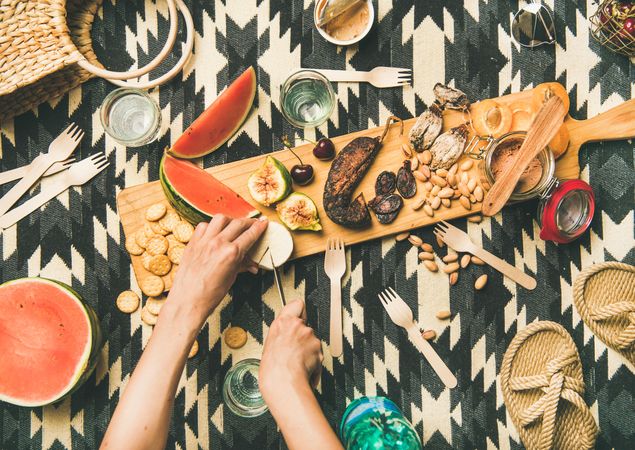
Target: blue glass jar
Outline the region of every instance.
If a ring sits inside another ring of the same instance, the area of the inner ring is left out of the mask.
[[[344,446],[348,450],[422,450],[422,445],[420,439],[414,428],[404,416],[395,403],[384,397],[362,397],[355,400],[347,407],[340,424],[340,436]]]

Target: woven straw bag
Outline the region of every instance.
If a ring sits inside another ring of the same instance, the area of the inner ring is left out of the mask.
[[[75,64],[83,58],[95,65],[99,65],[92,48],[90,33],[95,15],[103,0],[0,0],[0,123],[4,120],[33,108],[45,101],[55,99],[94,75]]]
[[[0,0],[0,122],[33,108],[44,102],[61,96],[84,81],[94,76],[105,78],[117,85],[148,89],[166,82],[178,73],[187,61],[193,46],[193,20],[182,0],[167,0],[170,22],[170,30],[163,49],[153,60],[144,67],[122,72],[107,71],[99,62],[93,50],[90,34],[94,18],[103,0]],[[151,81],[122,81],[144,76],[163,62],[174,45],[178,29],[178,10],[183,15],[187,31],[187,36],[180,59],[168,72]]]

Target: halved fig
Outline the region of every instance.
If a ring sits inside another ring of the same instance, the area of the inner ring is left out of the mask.
[[[276,210],[281,221],[291,230],[303,230],[318,231],[322,229],[320,222],[316,205],[311,198],[304,194],[295,191],[284,200],[277,204]]]
[[[562,101],[567,112],[569,111],[570,101],[567,91],[559,82],[548,82],[540,84],[533,89],[532,98],[532,106],[535,111],[539,111],[543,104],[553,96],[558,96]]]
[[[285,166],[275,158],[268,156],[262,166],[258,169],[249,177],[247,187],[253,199],[264,206],[269,206],[282,200],[290,194],[292,181],[289,173]]]
[[[497,138],[510,131],[512,124],[512,113],[509,107],[503,104],[500,104],[493,100],[487,99],[474,104],[471,109],[472,124],[476,133],[482,136],[491,136]]]

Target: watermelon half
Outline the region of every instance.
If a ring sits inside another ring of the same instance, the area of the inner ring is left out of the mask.
[[[166,153],[161,161],[159,177],[165,194],[169,202],[179,214],[194,225],[200,222],[208,222],[215,214],[222,214],[231,218],[248,218],[257,216],[261,213],[230,188],[204,170],[189,161],[176,158]]]
[[[0,400],[21,406],[41,406],[58,401],[78,387],[89,377],[95,367],[102,343],[101,331],[95,312],[85,304],[79,295],[65,284],[44,278],[23,278],[10,281],[0,285]]]
[[[218,148],[231,138],[241,126],[250,112],[257,89],[256,74],[253,67],[249,67],[228,87],[218,97],[192,124],[177,140],[171,148],[170,153],[177,157],[189,159],[200,157],[209,154]]]

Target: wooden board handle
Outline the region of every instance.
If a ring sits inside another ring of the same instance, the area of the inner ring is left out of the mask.
[[[615,140],[626,139],[635,137],[635,99],[631,99],[613,108],[590,119],[577,121],[570,118],[567,123],[572,142],[576,142],[581,144],[587,142],[605,140]]]

